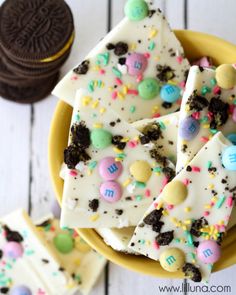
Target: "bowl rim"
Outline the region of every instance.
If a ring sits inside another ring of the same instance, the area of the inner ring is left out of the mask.
[[[76,229],[79,234],[92,248],[112,262],[127,269],[143,274],[161,278],[184,278],[182,272],[171,273],[164,270],[160,267],[156,270],[157,263],[160,262],[149,259],[141,255],[139,256],[127,254],[115,250],[106,244],[94,229]],[[50,126],[48,142],[48,156],[49,172],[54,192],[59,203],[61,203],[61,199],[59,186],[56,183],[56,179],[58,179],[59,175],[55,168],[55,163],[56,159],[54,151],[54,135],[57,128],[57,121],[63,112],[72,111],[72,107],[63,101],[59,100],[54,111]],[[217,44],[218,50],[224,47],[224,51],[226,50],[232,53],[233,49],[236,54],[236,45],[235,45],[216,36],[191,30],[174,30],[178,40],[180,35],[185,38],[187,38],[191,35],[191,39],[197,40],[204,39]],[[213,272],[226,268],[236,263],[236,251],[234,251],[234,242],[236,242],[236,236],[230,235],[228,233],[227,241],[223,245],[222,258],[214,265]],[[148,268],[146,267],[140,268],[140,263],[145,262],[149,260]],[[233,232],[236,233],[236,227],[230,229],[229,233]]]

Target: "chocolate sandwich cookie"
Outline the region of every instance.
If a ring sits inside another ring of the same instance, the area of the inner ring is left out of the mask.
[[[0,42],[1,46],[10,58],[14,60],[20,60],[26,62],[50,63],[64,55],[73,42],[74,26],[71,11],[64,0],[6,0],[1,7],[0,16]]]
[[[38,84],[32,84],[32,80],[29,80],[29,84],[22,87],[18,86],[13,86],[3,82],[0,82],[0,96],[8,100],[14,101],[20,103],[33,103],[38,101],[49,95],[52,89],[53,89],[57,82],[59,77],[59,73],[54,74],[54,75],[43,80],[38,80]]]

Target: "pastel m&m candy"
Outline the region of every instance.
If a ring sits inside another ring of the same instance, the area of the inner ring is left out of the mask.
[[[100,176],[105,180],[114,180],[118,178],[122,172],[123,167],[122,166],[121,162],[116,162],[114,157],[105,157],[107,158],[103,158],[99,163],[98,169],[99,171]]]
[[[198,121],[194,118],[190,116],[184,119],[180,122],[179,129],[179,135],[182,139],[187,140],[191,140],[195,137],[196,137],[200,129],[200,125]]]
[[[163,198],[168,204],[177,205],[183,202],[186,198],[188,193],[186,185],[185,186],[183,182],[177,180],[169,182],[164,188],[163,191]]]
[[[32,295],[32,294],[31,290],[28,287],[21,285],[17,286],[16,286],[12,288],[9,295]]]
[[[145,70],[147,66],[147,58],[142,54],[137,53],[133,53],[129,55],[128,55],[126,59],[126,64],[128,68],[128,73],[132,76],[137,76],[143,73]]]
[[[219,86],[224,89],[230,89],[236,86],[236,69],[230,64],[223,64],[216,68],[216,76],[215,76],[218,86]]]
[[[180,98],[180,95],[181,89],[177,86],[169,84],[165,84],[161,89],[160,96],[161,97],[163,101],[170,103],[174,103],[176,101]]]
[[[4,247],[4,253],[6,256],[11,258],[14,259],[20,258],[23,254],[24,250],[22,245],[20,243],[12,241],[13,242],[8,242]]]
[[[197,249],[197,255],[198,259],[207,264],[212,264],[219,260],[221,253],[220,247],[217,243],[216,241],[210,240],[205,240],[200,243]]]
[[[61,214],[61,210],[60,205],[59,205],[57,200],[53,200],[53,203],[51,205],[51,210],[54,216],[55,217],[59,219],[60,219]]]
[[[140,160],[136,160],[138,161],[133,162],[130,167],[130,171],[131,175],[136,179],[134,180],[145,183],[148,181],[151,176],[152,172],[151,167],[147,161]]]
[[[61,233],[57,235],[53,240],[54,245],[58,251],[64,254],[70,253],[73,250],[74,246],[74,240],[72,236],[68,233]]]
[[[110,145],[112,141],[112,135],[109,131],[102,129],[99,128],[97,129],[92,130],[91,135],[90,134],[92,144],[95,148],[100,149],[104,149]]]
[[[149,11],[147,3],[143,0],[130,0],[126,3],[125,8],[125,15],[132,21],[138,21],[143,19],[148,15],[148,11]]]
[[[139,95],[145,100],[149,100],[153,99],[159,94],[160,88],[159,82],[154,78],[147,78],[143,80],[142,81],[138,86]]]
[[[118,182],[112,181],[106,181],[101,184],[100,189],[101,198],[106,201],[110,203],[114,203],[118,201],[121,197],[122,195],[122,191],[121,187]]]
[[[227,138],[227,139],[233,143],[235,146],[236,144],[236,133],[232,133],[228,135]]]
[[[163,269],[164,269],[170,272],[175,272],[181,269],[183,266],[185,262],[185,255],[183,252],[183,251],[178,248],[169,248],[160,254],[160,263]]]
[[[234,145],[232,146],[230,146],[225,149],[222,155],[222,163],[227,170],[229,170],[236,171],[236,146]]]

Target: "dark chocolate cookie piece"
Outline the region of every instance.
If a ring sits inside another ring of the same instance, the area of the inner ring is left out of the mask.
[[[74,29],[73,19],[71,11],[67,4],[62,0],[52,0],[48,1],[42,0],[6,0],[1,7],[0,16],[0,44],[8,53],[8,55],[20,60],[33,61],[39,61],[53,56],[59,52],[68,42],[73,33]]]
[[[182,269],[186,277],[190,279],[195,282],[201,282],[202,278],[202,276],[200,270],[192,264],[190,263],[186,263],[183,267]]]
[[[153,225],[158,223],[162,216],[163,209],[162,208],[160,209],[156,209],[154,210],[145,217],[143,221],[144,221],[144,223],[149,225]]]
[[[3,82],[0,82],[0,96],[8,100],[20,103],[33,103],[38,101],[44,98],[51,93],[52,90],[55,86],[58,80],[59,74],[60,73],[56,73],[56,74],[52,76],[45,80],[39,80],[38,83],[33,83],[29,79],[29,84],[24,86],[24,87],[17,86],[13,86]]]
[[[172,230],[173,231],[162,232],[164,233],[159,233],[159,234],[155,239],[158,244],[158,245],[162,246],[169,245],[173,239],[174,237],[174,231]]]

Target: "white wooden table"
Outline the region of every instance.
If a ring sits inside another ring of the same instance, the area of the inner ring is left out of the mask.
[[[25,207],[34,219],[48,212],[48,204],[54,197],[48,171],[47,154],[47,145],[50,122],[57,100],[54,96],[50,96],[37,104],[27,105],[20,105],[0,99],[0,132],[1,136],[0,149],[0,216],[20,207]],[[236,0],[156,0],[156,5],[163,10],[173,28],[184,28],[201,31],[217,35],[236,44],[236,20],[234,12],[236,8]],[[76,39],[71,56],[62,70],[62,75],[79,62],[107,31],[115,25],[122,19],[125,0],[67,0],[73,11],[76,29]],[[182,286],[183,280],[166,280],[144,276],[127,270],[113,264],[109,263],[91,295],[108,295],[178,294],[177,290],[166,290],[161,292],[160,287]],[[212,275],[210,286],[214,285],[219,286],[227,285],[231,287],[231,293],[236,295],[236,285],[235,278],[236,266]],[[184,292],[180,290],[179,293],[188,294],[201,294],[198,292]],[[230,294],[226,291],[222,292],[218,291],[214,294]]]

